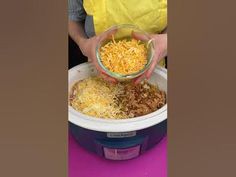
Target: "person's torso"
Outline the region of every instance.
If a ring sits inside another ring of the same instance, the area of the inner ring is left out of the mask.
[[[132,24],[137,26],[143,30],[149,33],[159,33],[166,28],[167,24],[167,0],[147,0],[143,1],[137,0],[84,0],[83,2],[84,8],[87,14],[85,22],[85,28],[86,32],[89,37],[96,35],[94,34],[99,34],[114,25],[123,24]]]
[[[114,25],[125,24],[132,24],[137,26],[141,29],[149,33],[159,33],[163,31],[167,26],[167,0],[84,0],[83,3],[84,8],[87,14],[85,21],[85,31],[88,37],[93,37],[91,36],[97,35],[103,32],[107,29]],[[165,66],[164,59],[158,64]]]

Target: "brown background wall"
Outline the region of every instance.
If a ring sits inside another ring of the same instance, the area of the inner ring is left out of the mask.
[[[16,176],[21,177],[63,177],[67,175],[67,72],[67,64],[68,60],[67,47],[67,1],[58,1],[54,0],[50,1],[24,1],[1,1],[0,19],[1,23],[0,34],[0,73],[0,89],[0,117],[1,121],[0,126],[0,177],[12,177]]]
[[[220,177],[225,176],[230,177],[236,175],[235,169],[236,155],[235,151],[236,147],[235,137],[236,112],[235,105],[236,93],[235,95],[236,86],[235,61],[236,57],[235,50],[235,37],[236,26],[234,22],[236,17],[234,11],[235,4],[231,1],[203,1],[205,0],[192,1],[182,0],[180,1],[168,0],[169,25],[168,38],[169,65],[168,76],[169,105],[168,110],[169,115],[168,120],[169,131],[168,150],[169,176],[180,177]]]

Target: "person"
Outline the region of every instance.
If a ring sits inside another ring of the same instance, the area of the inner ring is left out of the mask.
[[[141,76],[135,79],[135,83],[139,82],[144,78],[150,78],[151,75],[157,64],[165,67],[165,61],[162,59],[167,56],[167,0],[147,0],[143,1],[137,0],[68,0],[68,16],[69,14],[68,31],[70,36],[75,42],[79,47],[81,51],[96,67],[103,75],[104,78],[113,82],[116,82],[116,80],[104,74],[102,70],[99,66],[96,60],[95,49],[98,42],[101,36],[100,34],[110,27],[114,25],[123,24],[132,24],[137,26],[141,29],[149,33],[151,38],[155,41],[155,52],[152,63],[149,69]]]

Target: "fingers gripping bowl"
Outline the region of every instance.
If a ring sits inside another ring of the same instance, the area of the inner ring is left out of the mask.
[[[150,66],[154,53],[154,44],[152,40],[147,33],[143,31],[136,26],[127,24],[120,25],[114,26],[109,29],[102,34],[99,42],[96,48],[96,55],[99,66],[103,69],[106,74],[110,76],[119,80],[127,80],[135,78],[143,74]]]

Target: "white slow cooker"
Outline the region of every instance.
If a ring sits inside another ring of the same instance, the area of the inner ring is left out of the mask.
[[[70,106],[68,111],[69,117],[69,127],[72,134],[79,144],[86,149],[93,152],[102,157],[112,160],[126,160],[131,159],[137,157],[158,143],[166,135],[167,129],[167,104],[160,109],[154,112],[144,116],[136,117],[137,118],[119,120],[103,119],[88,116],[81,113],[75,110]],[[97,71],[91,63],[83,63],[69,70],[69,83],[68,92],[72,88],[73,84],[80,80],[84,79],[92,75],[97,75]],[[167,70],[161,67],[157,67],[149,80],[152,84],[158,84],[159,88],[167,93]]]

